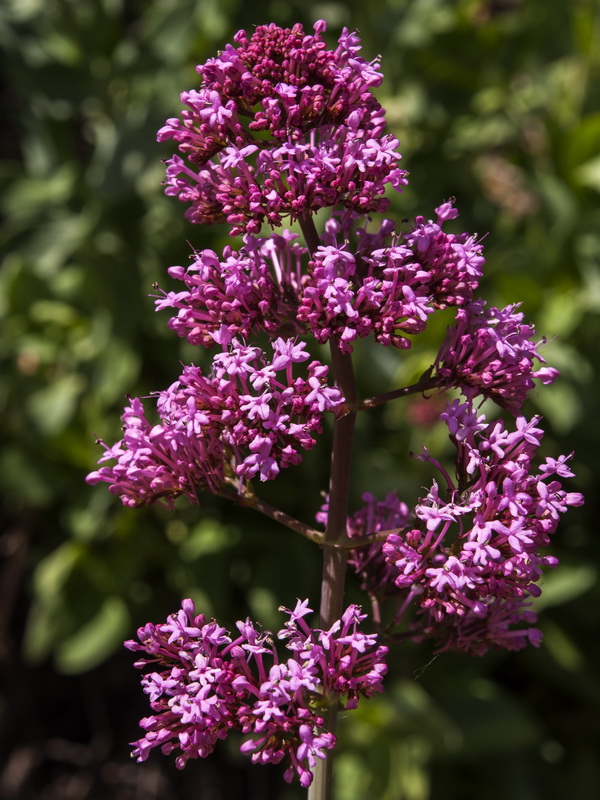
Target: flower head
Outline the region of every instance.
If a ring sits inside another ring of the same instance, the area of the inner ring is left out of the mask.
[[[197,488],[216,492],[228,482],[241,491],[244,481],[257,476],[263,481],[275,478],[282,469],[301,461],[301,451],[312,448],[321,429],[323,414],[327,411],[335,412],[344,402],[338,389],[327,384],[328,367],[311,360],[303,342],[278,338],[273,343],[271,360],[261,348],[247,346],[234,339],[228,348],[215,356],[211,373],[205,376],[199,367],[186,366],[179,380],[158,395],[157,404],[161,422],[153,426],[147,419],[141,400],[134,399],[123,414],[124,438],[113,447],[107,447],[100,461],[117,461],[92,472],[87,479],[89,483],[107,482],[112,492],[121,496],[123,503],[132,507],[160,501],[171,506],[175,498],[184,493],[193,502],[197,502]],[[304,377],[294,377],[295,366],[308,361]]]
[[[184,288],[178,291],[162,292],[156,301],[156,310],[175,309],[177,313],[169,320],[169,327],[192,344],[207,347],[226,345],[235,337],[247,338],[258,330],[265,330],[271,337],[277,337],[281,331],[301,333],[304,327],[296,321],[298,298],[302,281],[302,259],[307,251],[297,243],[298,235],[284,229],[278,234],[273,233],[267,238],[257,238],[247,234],[239,251],[226,245],[220,257],[210,249],[195,252],[189,267],[174,266],[169,269],[169,276],[183,283]]]
[[[543,552],[567,507],[582,505],[583,499],[579,493],[566,491],[557,478],[572,476],[567,457],[548,459],[539,467],[534,464],[543,434],[538,419],[517,418],[513,431],[500,421],[488,423],[483,415],[475,413],[471,404],[455,400],[441,416],[450,429],[456,450],[456,483],[442,468],[443,484],[435,482],[410,517],[395,496],[378,505],[368,496],[366,508],[349,521],[353,527],[358,521],[360,535],[390,530],[384,545],[376,542],[351,556],[350,561],[370,595],[383,599],[395,590],[399,597],[398,623],[403,622],[412,608],[417,614],[408,627],[414,639],[432,638],[441,650],[454,648],[481,655],[491,646],[516,650],[529,642],[538,645],[542,635],[532,625],[536,618],[528,600],[540,594],[539,582],[544,567],[555,567],[557,559]],[[420,459],[438,463],[425,451]]]
[[[437,309],[448,306],[463,306],[471,301],[473,292],[477,288],[483,262],[482,247],[471,235],[446,233],[442,227],[445,221],[457,216],[451,202],[438,207],[436,222],[418,217],[411,230],[402,235],[393,235],[394,225],[385,219],[378,234],[367,234],[359,228],[357,247],[350,249],[347,242],[349,227],[347,218],[328,227],[325,237],[328,243],[318,248],[311,258],[307,277],[303,285],[298,315],[321,344],[334,338],[343,352],[352,352],[354,340],[372,335],[379,343],[405,349],[411,346],[410,336],[422,332],[426,327],[429,316]],[[345,241],[338,244],[337,235]]]
[[[167,192],[190,205],[186,215],[194,223],[228,220],[234,234],[259,231],[263,221],[278,227],[284,214],[294,219],[337,204],[362,212],[383,211],[388,204],[383,195],[387,183],[398,189],[406,182],[405,173],[398,168],[397,139],[384,133],[384,112],[372,94],[372,88],[381,84],[378,62],[368,62],[359,56],[360,44],[358,37],[344,29],[335,50],[328,49],[323,37],[325,22],[316,22],[313,34],[305,34],[300,24],[286,30],[273,24],[258,26],[250,37],[241,30],[219,56],[196,68],[203,81],[199,89],[182,93],[181,98],[186,107],[180,118],[170,118],[158,134],[159,141],[174,139],[181,154],[167,161]]]
[[[369,696],[381,689],[387,648],[378,646],[376,635],[359,632],[358,627],[365,617],[357,606],[350,606],[328,632],[311,628],[304,618],[309,611],[307,601],[299,602],[294,611],[285,610],[290,618],[278,635],[291,655],[285,660],[280,659],[275,649],[274,638],[268,631],[260,632],[249,619],[236,623],[240,635],[235,638],[213,620],[195,614],[193,601],[185,599],[179,612],[170,616],[164,624],[148,624],[138,630],[138,642],[131,640],[125,643],[129,650],[142,653],[135,666],[153,668],[142,678],[142,685],[149,698],[153,715],[140,721],[145,734],[134,746],[133,754],[140,761],[146,760],[153,748],[159,747],[165,755],[176,751],[176,766],[183,769],[188,760],[210,755],[219,739],[225,739],[231,730],[239,730],[246,736],[240,750],[250,755],[254,763],[279,763],[284,759],[288,765],[284,777],[289,783],[296,775],[304,788],[310,785],[316,758],[325,758],[325,751],[336,747],[335,735],[324,730],[320,710],[334,697],[341,696],[347,709],[356,707],[360,695]]]
[[[536,368],[534,361],[545,363],[537,349],[546,341],[534,342],[535,330],[533,326],[525,323],[523,314],[518,311],[519,305],[510,305],[503,309],[491,308],[486,311],[484,301],[477,300],[458,310],[454,325],[450,328],[436,360],[436,378],[439,386],[458,386],[467,398],[472,398],[479,394],[492,399],[499,405],[517,415],[522,406],[528,393],[534,386],[534,378],[545,384],[551,384],[559,374],[556,369],[544,366]]]

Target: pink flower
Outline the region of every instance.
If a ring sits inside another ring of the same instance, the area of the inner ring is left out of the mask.
[[[459,387],[466,397],[472,398],[478,395],[491,398],[499,405],[516,415],[522,406],[528,393],[534,386],[534,378],[545,384],[553,382],[558,375],[558,371],[549,367],[536,368],[535,361],[545,362],[537,349],[545,343],[544,339],[536,343],[533,338],[535,334],[534,326],[523,323],[523,314],[517,311],[520,305],[511,305],[501,310],[494,308],[486,309],[483,300],[477,300],[458,310],[455,323],[449,330],[435,362],[437,383],[442,387]]]
[[[491,646],[517,649],[530,642],[538,645],[542,634],[534,628],[519,629],[513,626],[536,621],[534,613],[528,610],[529,598],[540,595],[539,583],[543,568],[557,566],[556,558],[543,554],[563,512],[584,502],[580,494],[565,491],[555,475],[572,476],[567,457],[548,459],[537,469],[534,462],[543,436],[536,419],[517,418],[513,431],[506,430],[503,422],[486,423],[484,415],[476,414],[471,403],[454,401],[441,417],[447,423],[456,449],[456,485],[444,471],[445,488],[436,483],[415,507],[415,516],[391,513],[399,501],[376,505],[371,497],[357,520],[361,520],[360,535],[391,530],[384,544],[375,543],[352,554],[350,560],[371,595],[383,599],[395,591],[399,598],[398,622],[403,621],[411,609],[416,613],[408,626],[414,639],[433,638],[440,649],[457,648],[481,655]],[[427,453],[422,458],[436,464]]]
[[[274,479],[282,469],[301,461],[301,451],[312,448],[321,429],[323,412],[336,411],[344,402],[338,388],[328,386],[328,367],[310,360],[304,377],[293,377],[293,367],[310,359],[303,342],[279,338],[273,343],[271,361],[260,348],[247,346],[234,339],[225,351],[214,356],[212,373],[205,376],[197,366],[185,367],[179,380],[158,395],[157,404],[161,422],[154,426],[147,420],[141,400],[134,399],[123,415],[124,439],[111,448],[106,446],[100,462],[115,461],[112,466],[104,466],[88,475],[88,483],[108,482],[111,492],[120,495],[125,505],[136,506],[159,502],[171,507],[178,496],[184,494],[193,502],[197,502],[197,490],[219,491],[227,483],[240,490],[245,480],[258,476],[262,481]]]
[[[149,698],[153,715],[140,721],[145,734],[134,746],[133,754],[140,761],[146,760],[153,748],[159,747],[165,755],[177,750],[176,765],[182,769],[189,759],[209,756],[219,740],[226,738],[231,730],[240,730],[245,736],[240,751],[251,756],[253,763],[289,763],[284,777],[290,783],[296,775],[304,788],[310,785],[316,760],[325,758],[325,751],[336,747],[335,735],[323,730],[323,721],[313,701],[317,693],[322,705],[340,694],[347,709],[356,707],[360,695],[368,697],[382,688],[387,648],[378,646],[376,635],[359,632],[358,627],[365,617],[357,606],[350,606],[328,632],[311,628],[303,618],[310,612],[307,601],[299,601],[294,611],[285,610],[290,618],[278,635],[292,655],[284,661],[278,657],[270,631],[259,633],[250,620],[237,622],[239,636],[235,639],[215,622],[195,613],[192,600],[185,600],[180,611],[159,625],[149,624],[138,630],[139,643],[132,640],[124,643],[129,650],[143,653],[136,666],[150,666],[155,670],[143,676],[142,685]]]
[[[379,343],[405,349],[412,345],[409,336],[423,332],[434,309],[451,305],[460,306],[470,302],[480,276],[482,263],[481,246],[467,234],[447,234],[441,227],[450,216],[447,210],[441,217],[438,208],[438,221],[425,223],[422,218],[417,218],[413,229],[401,237],[392,235],[394,228],[387,219],[378,234],[366,234],[360,228],[355,232],[359,245],[351,252],[347,243],[351,229],[350,219],[335,222],[326,229],[327,244],[318,248],[309,263],[308,277],[303,283],[297,319],[305,324],[321,344],[335,338],[343,352],[351,353],[354,340],[372,335]],[[345,240],[343,245],[337,245],[338,233]]]
[[[168,161],[166,192],[189,204],[186,216],[197,224],[227,219],[234,233],[258,233],[263,222],[278,226],[287,214],[293,219],[339,204],[363,213],[384,210],[389,202],[383,197],[387,183],[399,190],[406,183],[405,172],[398,167],[397,139],[383,133],[384,113],[370,91],[382,81],[377,62],[368,63],[358,55],[359,39],[344,29],[335,52],[328,49],[322,36],[326,23],[318,21],[312,34],[305,34],[300,24],[285,30],[273,24],[257,27],[250,37],[242,30],[234,37],[236,46],[228,45],[221,55],[196,68],[202,78],[201,88],[180,95],[186,107],[179,118],[171,118],[158,133],[159,141],[174,139],[184,159],[177,155]]]

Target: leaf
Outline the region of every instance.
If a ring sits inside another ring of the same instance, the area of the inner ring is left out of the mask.
[[[600,192],[600,156],[598,156],[589,160],[574,170],[574,175],[577,182],[584,186],[586,186]]]
[[[64,164],[47,177],[41,178],[34,178],[24,177],[16,180],[4,196],[1,206],[7,215],[19,220],[28,219],[40,213],[47,213],[49,208],[58,206],[67,201],[73,190],[76,175],[72,164]]]
[[[82,548],[76,543],[68,540],[58,547],[41,561],[37,567],[34,577],[35,598],[28,615],[23,644],[25,658],[37,664],[48,656],[57,640],[68,631],[71,620],[70,607],[64,603],[64,587],[71,577],[79,562],[82,555]]]
[[[48,600],[59,594],[72,573],[82,553],[80,546],[75,543],[68,541],[62,544],[40,562],[37,568],[34,579],[35,588],[38,595],[42,600]]]
[[[74,674],[86,671],[99,664],[122,643],[130,626],[130,619],[126,605],[120,597],[114,596],[108,596],[104,601],[96,614],[81,628],[58,646],[56,653],[56,660],[58,668],[62,673]]]
[[[551,621],[545,618],[542,629],[544,636],[544,646],[550,653],[554,659],[562,668],[571,672],[581,672],[585,665],[586,659],[583,653],[574,640],[564,629]]]
[[[557,570],[550,572],[545,575],[542,587],[542,595],[533,602],[536,610],[550,606],[564,604],[584,594],[596,585],[597,577],[597,570],[595,566],[589,565],[583,565],[573,566],[562,564]]]
[[[535,403],[542,412],[545,418],[551,421],[554,428],[559,434],[563,435],[570,431],[582,419],[583,409],[580,392],[571,384],[559,381],[551,386],[543,387],[543,391],[538,388],[535,393]]]
[[[239,538],[238,532],[222,525],[217,520],[205,519],[196,526],[182,543],[180,549],[180,555],[183,561],[192,562],[202,557],[219,553],[230,548]]]
[[[60,597],[51,597],[46,599],[36,598],[32,604],[28,616],[23,641],[23,651],[25,660],[31,663],[38,664],[48,657],[57,641],[65,632],[65,628],[69,623],[69,613]]]
[[[28,398],[27,407],[30,414],[40,431],[46,435],[53,435],[65,429],[70,422],[74,414],[77,402],[87,383],[85,377],[79,374],[67,375],[33,394]]]
[[[96,373],[94,384],[94,397],[100,404],[105,405],[115,402],[124,396],[136,383],[140,368],[140,360],[138,355],[133,351],[129,342],[114,338],[105,345],[97,360]],[[89,337],[90,350],[99,337]],[[106,338],[106,332],[102,331],[104,338]]]

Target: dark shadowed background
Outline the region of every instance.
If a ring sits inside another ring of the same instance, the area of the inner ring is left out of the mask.
[[[162,194],[163,160],[172,150],[154,139],[165,118],[179,113],[179,92],[196,86],[195,65],[225,46],[237,29],[271,21],[284,25],[327,18],[332,45],[343,25],[360,29],[367,59],[380,54],[386,81],[377,92],[401,145],[411,184],[391,207],[395,219],[432,215],[437,204],[456,196],[461,228],[486,234],[487,270],[481,293],[494,305],[519,301],[549,343],[544,352],[563,377],[530,398],[525,413],[545,416],[544,453],[575,452],[573,490],[586,492],[587,504],[568,514],[552,545],[563,565],[546,578],[539,607],[545,639],[541,649],[471,659],[453,654],[432,659],[430,646],[406,646],[393,654],[386,691],[341,722],[336,800],[560,800],[565,797],[592,798],[600,794],[599,561],[598,507],[600,286],[600,4],[592,0],[379,0],[321,3],[274,0],[259,5],[232,0],[5,0],[0,6],[1,83],[0,166],[3,263],[0,278],[0,482],[3,497],[0,539],[0,798],[11,800],[298,800],[304,792],[283,783],[278,767],[252,767],[233,741],[224,743],[211,758],[178,771],[156,752],[144,766],[130,761],[128,742],[139,736],[137,720],[148,712],[131,655],[121,647],[142,622],[163,620],[187,596],[227,625],[247,615],[279,628],[278,606],[318,595],[321,557],[311,544],[266,520],[205,497],[199,510],[182,502],[174,512],[127,510],[101,486],[90,488],[83,481],[100,454],[94,438],[117,439],[125,394],[146,395],[175,381],[182,361],[203,360],[169,331],[148,297],[156,280],[169,289],[167,266],[188,263],[190,246],[220,248],[229,240],[226,227],[194,228],[183,220],[184,206]],[[364,415],[358,429],[353,508],[364,490],[398,492],[411,503],[430,479],[405,454],[437,439],[428,405],[419,399]],[[363,345],[357,349],[357,372],[363,396],[413,381],[431,361],[447,320],[440,319],[408,354]],[[327,480],[327,433],[319,446],[263,494],[304,520],[312,520]]]

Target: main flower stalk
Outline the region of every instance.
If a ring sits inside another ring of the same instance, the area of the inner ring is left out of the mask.
[[[351,476],[352,454],[356,411],[348,407],[334,419],[329,491],[329,512],[323,545],[323,566],[320,607],[320,626],[329,628],[342,613],[347,562],[347,550],[334,547],[347,537],[347,523]],[[334,381],[344,398],[345,404],[351,407],[356,402],[356,389],[351,355],[342,353],[336,341],[331,341],[330,348]],[[328,751],[324,758],[317,762],[313,771],[313,781],[309,789],[308,800],[328,800],[332,795],[333,763],[333,751]],[[336,695],[328,699],[327,709],[324,713],[324,729],[333,734],[336,732],[339,701]],[[300,223],[310,254],[314,255],[319,244],[319,238],[311,218],[302,218]]]

